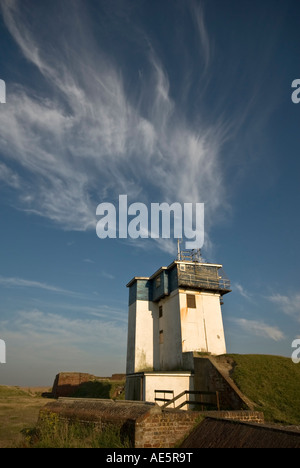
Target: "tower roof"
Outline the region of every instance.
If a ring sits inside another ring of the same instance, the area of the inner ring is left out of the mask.
[[[132,288],[137,282],[139,291],[143,298],[145,296],[151,300],[156,301],[169,294],[174,290],[178,288],[202,291],[209,291],[223,295],[231,292],[230,286],[230,282],[225,273],[221,264],[205,263],[198,258],[196,261],[189,259],[174,260],[168,267],[161,267],[149,277],[135,276],[126,286]]]

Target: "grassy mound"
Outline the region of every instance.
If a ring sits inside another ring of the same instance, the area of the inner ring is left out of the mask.
[[[300,425],[300,400],[299,396],[300,388],[300,364],[294,364],[290,358],[266,355],[248,355],[232,354],[227,356],[233,360],[233,369],[231,373],[231,377],[242,392],[255,403],[255,409],[263,412],[267,421],[292,425]]]
[[[20,388],[19,387],[7,386],[0,386],[0,398],[17,397],[24,396],[24,397],[28,395],[28,393]]]

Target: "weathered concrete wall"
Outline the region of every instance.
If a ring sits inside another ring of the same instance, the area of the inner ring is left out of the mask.
[[[162,315],[159,319],[158,329],[158,333],[162,333],[159,340],[159,366],[155,369],[162,371],[176,371],[182,368],[182,342],[180,318],[179,295],[177,289],[168,296],[160,300],[158,305],[162,308]]]
[[[220,294],[216,292],[200,292],[196,290],[180,290],[180,305],[181,323],[182,345],[182,352],[196,351],[205,352],[209,352],[217,355],[226,353],[226,348],[220,300]],[[187,308],[187,294],[195,295],[196,308]]]
[[[213,356],[207,357],[194,357],[194,382],[195,390],[210,391],[214,392],[219,391],[219,396],[220,408],[223,409],[235,410],[246,409],[253,410],[253,403],[243,395],[225,370],[220,365],[218,361]]]
[[[157,349],[158,343],[158,336],[156,337],[157,342],[154,342],[154,336],[153,331],[155,324],[155,316],[158,316],[158,312],[157,305],[150,301],[138,300],[129,306],[128,325],[127,358],[126,373],[131,374],[137,372],[141,372],[145,370],[153,370],[155,354],[155,350],[154,345]]]

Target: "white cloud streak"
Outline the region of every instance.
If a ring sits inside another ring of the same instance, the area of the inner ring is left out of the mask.
[[[31,288],[40,289],[58,293],[77,296],[78,294],[75,292],[63,289],[56,286],[50,285],[46,283],[42,283],[37,281],[29,280],[24,279],[15,277],[6,277],[0,276],[0,285],[5,287],[9,287],[16,288],[14,287]]]
[[[272,326],[260,321],[251,320],[240,318],[233,319],[237,325],[246,331],[247,333],[262,337],[276,341],[280,341],[284,338],[284,334],[276,326]]]
[[[300,321],[300,294],[298,293],[291,294],[288,296],[280,294],[277,293],[267,297],[267,299],[277,306],[287,315],[293,317],[297,320]]]
[[[82,2],[75,2],[69,14],[69,27],[62,35],[59,30],[52,44],[41,36],[41,31],[34,22],[30,23],[19,0],[2,0],[1,7],[5,24],[27,60],[37,70],[44,81],[47,92],[29,90],[24,86],[11,84],[5,111],[0,113],[0,148],[6,164],[0,170],[8,172],[11,184],[18,192],[18,202],[23,209],[50,219],[63,229],[76,230],[94,229],[96,221],[96,206],[107,198],[111,199],[125,192],[134,201],[151,202],[154,193],[164,202],[205,202],[207,231],[227,206],[219,155],[224,136],[224,127],[219,124],[207,127],[203,122],[195,131],[187,123],[186,109],[179,109],[171,96],[169,75],[152,47],[145,53],[150,69],[149,75],[136,83],[139,88],[139,100],[133,101],[126,91],[126,78],[124,73],[120,73],[113,59],[108,59],[89,32],[89,20],[86,15],[81,15],[83,7]],[[202,10],[198,7],[196,11],[195,21],[205,65],[209,64],[210,48]],[[78,34],[71,25],[76,25],[80,16],[82,34]],[[18,174],[12,175],[10,164],[18,167]],[[55,19],[50,17],[49,23]]]
[[[236,283],[232,285],[233,289],[237,291],[241,296],[248,300],[250,300],[252,297],[250,293],[248,293],[242,285],[238,283]]]
[[[12,385],[19,385],[22,380],[22,385],[44,385],[52,383],[56,374],[60,372],[73,370],[80,372],[90,372],[100,376],[110,375],[115,372],[123,372],[125,367],[126,335],[126,325],[113,320],[96,317],[89,319],[83,319],[66,317],[56,313],[46,313],[38,309],[20,310],[16,315],[13,324],[0,320],[1,335],[7,344],[7,363],[1,374],[2,380],[6,378],[10,381],[14,375]]]

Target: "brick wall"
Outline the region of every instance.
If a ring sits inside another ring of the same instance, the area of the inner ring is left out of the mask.
[[[171,448],[189,433],[199,419],[199,414],[191,412],[175,412],[164,412],[156,414],[149,414],[141,421],[137,421],[135,427],[135,448]]]
[[[95,379],[95,377],[91,375],[86,373],[70,372],[64,372],[57,375],[53,384],[52,393],[55,398],[62,397],[66,397],[72,395],[79,385],[85,382],[91,381]]]
[[[120,427],[127,435],[135,448],[170,448],[178,446],[198,424],[206,417],[264,423],[263,414],[253,411],[211,411],[203,412],[167,410],[163,411],[159,406],[140,402],[119,401],[113,400],[65,398],[51,401],[40,410],[40,425],[55,413],[62,421],[79,421],[92,424],[96,427],[101,428],[111,424]]]
[[[165,411],[155,414],[148,413],[135,423],[135,448],[171,448],[178,445],[190,432],[199,422],[207,416],[235,420],[260,423],[264,422],[263,414],[255,411],[227,411],[213,412],[215,411],[205,412],[169,411]]]

